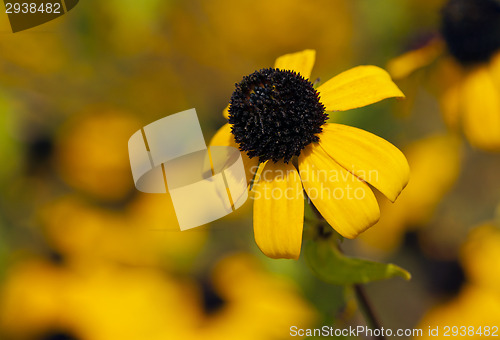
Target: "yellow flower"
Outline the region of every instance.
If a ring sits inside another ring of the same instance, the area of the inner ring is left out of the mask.
[[[359,66],[338,75],[315,89],[309,79],[315,59],[315,50],[305,50],[301,52],[281,56],[277,59],[274,68],[260,70],[246,77],[237,85],[229,106],[223,113],[230,121],[218,131],[211,141],[211,145],[226,145],[237,147],[247,155],[243,155],[248,180],[252,179],[258,166],[260,175],[254,186],[254,232],[257,245],[268,256],[274,258],[299,258],[301,245],[304,213],[303,188],[308,197],[327,222],[344,237],[353,238],[377,222],[379,218],[379,209],[377,201],[367,182],[394,202],[409,180],[409,166],[403,154],[394,146],[385,140],[363,130],[343,125],[326,123],[328,116],[324,111],[343,111],[368,105],[390,97],[405,97],[385,71],[375,66]]]
[[[500,4],[493,0],[449,0],[442,10],[442,38],[434,39],[420,49],[408,52],[393,60],[388,65],[388,71],[396,79],[405,78],[418,69],[430,65],[436,61],[433,71],[433,79],[438,86],[439,97],[441,109],[444,119],[449,127],[455,130],[461,126],[465,135],[471,144],[481,149],[492,151],[500,151]]]

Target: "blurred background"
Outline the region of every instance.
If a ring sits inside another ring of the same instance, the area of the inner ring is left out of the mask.
[[[278,55],[313,48],[318,53],[311,79],[325,80],[355,65],[370,64],[385,67],[389,61],[438,35],[440,0],[318,0],[310,1],[288,0],[143,0],[85,0],[64,16],[36,28],[12,34],[5,12],[0,13],[0,330],[1,340],[278,339],[289,338],[289,328],[329,325],[340,328],[365,324],[350,288],[328,285],[316,279],[303,260],[270,260],[260,253],[253,239],[251,200],[236,212],[207,226],[180,233],[169,196],[139,193],[135,190],[128,159],[127,140],[139,128],[170,114],[195,107],[207,142],[224,122],[222,111],[227,105],[236,81],[258,69],[272,66]],[[367,284],[367,294],[384,328],[421,328],[437,324],[457,326],[490,322],[500,326],[500,276],[499,187],[500,154],[473,149],[460,135],[450,134],[442,118],[431,70],[423,71],[397,83],[408,97],[406,101],[387,100],[369,107],[330,115],[332,121],[359,127],[385,138],[404,151],[412,168],[411,182],[394,205],[380,197],[382,220],[357,240],[346,240],[342,246],[347,254],[397,264],[412,273],[412,281],[394,279]]]

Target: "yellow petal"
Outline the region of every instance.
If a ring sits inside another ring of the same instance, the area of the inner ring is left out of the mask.
[[[387,69],[388,71],[394,79],[400,79],[405,78],[418,69],[428,65],[434,61],[443,51],[443,44],[441,39],[435,39],[421,48],[407,52],[400,56],[391,60],[387,65]]]
[[[267,161],[259,163],[258,164],[255,168],[255,171],[253,171],[253,182],[249,189],[251,195],[255,194],[255,192],[253,190],[253,184],[258,183],[258,182],[260,179],[260,177],[265,167],[269,161],[267,159]],[[251,196],[252,198],[253,200],[253,196]]]
[[[378,221],[380,214],[378,203],[372,191],[368,185],[347,171],[328,155],[319,145],[312,143],[304,149],[299,157],[299,170],[304,189],[314,205],[329,224],[338,232],[345,237],[354,238],[360,233],[372,226]]]
[[[323,132],[319,135],[321,147],[338,163],[344,168],[363,180],[369,183],[376,188],[393,202],[409,181],[409,166],[405,157],[401,151],[389,142],[369,132],[356,128],[339,124],[327,124],[323,126]]]
[[[301,247],[304,211],[304,204],[303,193],[300,178],[297,171],[292,164],[268,162],[261,175],[258,183],[254,185],[254,232],[256,243],[264,254],[272,258],[285,258],[298,259]]]
[[[224,118],[229,119],[229,109],[230,105],[229,105],[223,110],[223,114],[222,112]]]
[[[228,124],[226,124],[220,128],[212,138],[209,144],[211,146],[215,145],[220,146],[233,146],[236,144],[234,140],[234,138],[231,132],[231,126]]]
[[[218,130],[208,145],[213,146],[231,146],[239,149],[239,147],[235,141],[233,136],[231,132],[231,126],[228,124],[226,124]],[[258,157],[250,158],[243,151],[241,153],[246,175],[248,185],[249,184],[257,170],[258,166]]]
[[[392,97],[402,98],[405,96],[398,87],[394,84],[389,75],[385,70],[375,66],[358,66],[342,73],[329,80],[318,88],[321,98],[321,102],[324,104],[327,111],[342,111],[362,107]]]
[[[490,70],[487,66],[482,66],[470,72],[464,80],[462,89],[463,117],[463,126],[465,134],[472,145],[485,150],[496,151],[500,151],[500,89],[496,85]]]
[[[304,78],[308,79],[311,73],[315,62],[315,56],[317,51],[309,49],[303,51],[284,55],[278,58],[275,62],[274,68],[285,70],[292,70],[296,72],[301,74]]]

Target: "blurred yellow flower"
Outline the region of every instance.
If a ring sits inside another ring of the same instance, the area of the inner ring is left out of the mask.
[[[495,334],[499,334],[500,316],[500,295],[498,291],[487,290],[471,285],[467,285],[461,291],[458,296],[448,303],[436,307],[430,310],[416,327],[423,330],[423,336],[415,337],[415,339],[450,339],[448,338],[481,339],[486,338]],[[438,336],[429,335],[429,328],[434,329],[439,328]],[[481,334],[475,332],[481,332]]]
[[[492,223],[486,223],[473,229],[463,247],[460,260],[464,268],[468,283],[463,287],[458,296],[451,301],[434,308],[425,315],[417,327],[424,329],[424,338],[434,338],[425,333],[429,326],[432,330],[439,326],[439,338],[459,337],[466,338],[481,338],[491,336],[495,333],[499,335],[500,319],[500,280],[499,269],[500,229]],[[445,326],[449,327],[449,335],[445,336]],[[451,328],[456,325],[456,329]]]
[[[394,204],[386,200],[381,200],[381,217],[379,222],[372,228],[361,235],[359,239],[363,248],[368,251],[374,251],[384,254],[394,251],[401,243],[405,232],[425,225],[432,216],[435,209],[443,197],[451,188],[457,179],[461,168],[461,143],[456,137],[449,135],[435,135],[418,140],[403,149],[412,170],[411,181]]]
[[[442,9],[442,38],[434,39],[420,49],[408,52],[399,57],[392,60],[388,65],[388,70],[395,79],[408,77],[413,71],[431,64],[445,51],[449,53],[436,61],[433,79],[438,86],[439,97],[441,109],[444,119],[449,127],[456,130],[460,127],[471,144],[481,149],[492,151],[500,151],[500,26],[500,4],[494,0],[449,0]]]
[[[385,71],[375,66],[359,66],[338,75],[315,89],[309,79],[315,60],[315,50],[305,50],[301,52],[279,56],[273,68],[261,70],[243,78],[232,95],[230,105],[224,112],[229,122],[218,131],[211,141],[211,145],[229,145],[238,148],[247,154],[243,156],[248,180],[252,179],[258,166],[261,174],[254,184],[254,232],[256,242],[263,253],[272,258],[298,258],[301,250],[304,209],[302,186],[314,205],[332,227],[347,238],[353,238],[377,222],[379,218],[379,208],[374,195],[366,181],[394,201],[408,182],[409,168],[404,155],[394,146],[381,138],[360,129],[338,124],[327,124],[328,115],[324,111],[343,111],[368,105],[390,97],[405,97]],[[356,198],[347,196],[356,193]]]
[[[129,167],[128,151],[126,147],[129,137],[142,126],[136,118],[124,112],[97,107],[87,107],[83,113],[70,120],[62,129],[56,143],[56,165],[63,179],[70,185],[77,189],[101,199],[108,200],[114,200],[123,199],[133,188],[133,182]]]
[[[71,263],[90,267],[97,263],[103,262],[122,263],[137,266],[146,266],[166,264],[175,266],[179,260],[181,265],[186,265],[185,261],[192,259],[200,252],[206,241],[207,235],[206,230],[200,228],[190,231],[180,232],[175,216],[172,203],[167,195],[141,194],[121,210],[115,211],[87,203],[83,199],[72,196],[63,197],[42,208],[40,214],[47,240],[51,246]]]
[[[310,304],[303,299],[293,281],[284,277],[271,275],[265,271],[255,258],[246,254],[237,254],[225,258],[217,264],[213,274],[213,286],[215,291],[225,301],[224,305],[211,316],[200,339],[213,340],[237,338],[243,340],[266,339],[282,339],[289,338],[290,326],[295,325],[300,328],[312,326],[317,320],[317,313]]]
[[[35,260],[25,262],[12,268],[1,292],[2,297],[0,305],[0,334],[10,339],[48,338],[58,335],[83,340],[99,340],[120,339],[124,340],[151,339],[189,339],[196,321],[193,317],[195,310],[193,304],[188,303],[186,288],[158,270],[146,268],[109,267],[96,265],[83,271]]]
[[[465,244],[462,249],[461,256],[461,261],[469,281],[477,286],[496,290],[500,293],[500,229],[491,223],[486,223],[471,231]]]
[[[91,268],[76,268],[65,265],[56,265],[39,260],[28,260],[11,268],[6,281],[0,291],[0,337],[10,339],[24,339],[60,337],[82,340],[99,340],[120,339],[127,340],[150,339],[154,340],[177,339],[227,340],[232,339],[252,340],[257,339],[270,340],[287,339],[291,324],[301,328],[310,327],[316,322],[317,313],[301,296],[293,281],[266,273],[256,259],[248,255],[240,254],[226,257],[215,268],[211,285],[220,299],[219,307],[209,313],[203,308],[206,297],[197,281],[190,278],[174,278],[162,270],[152,267],[141,267],[97,265]]]
[[[171,198],[167,195],[159,194],[140,194],[126,206],[125,214],[126,224],[130,229],[130,234],[127,238],[126,244],[131,248],[138,247],[137,252],[146,252],[153,251],[162,256],[168,262],[173,261],[178,262],[181,266],[185,265],[195,258],[203,249],[208,239],[208,231],[206,227],[199,227],[194,229],[181,232],[176,218]],[[136,245],[139,240],[142,245],[142,249]],[[127,246],[121,249],[125,250]]]

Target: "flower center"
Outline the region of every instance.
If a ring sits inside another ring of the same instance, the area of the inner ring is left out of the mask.
[[[241,151],[245,151],[250,158],[259,156],[259,161],[263,162],[270,159],[275,162],[282,160],[288,163],[293,156],[298,156],[301,150],[310,143],[319,141],[317,134],[322,131],[322,126],[328,118],[323,105],[319,100],[319,95],[311,83],[299,74],[289,71],[269,68],[257,71],[243,78],[241,82],[236,84],[236,88],[231,97],[229,112],[229,122],[232,126],[232,132]]]
[[[463,64],[468,64],[488,61],[496,51],[500,50],[500,0],[451,0],[442,8],[442,33],[451,54],[459,61]]]

